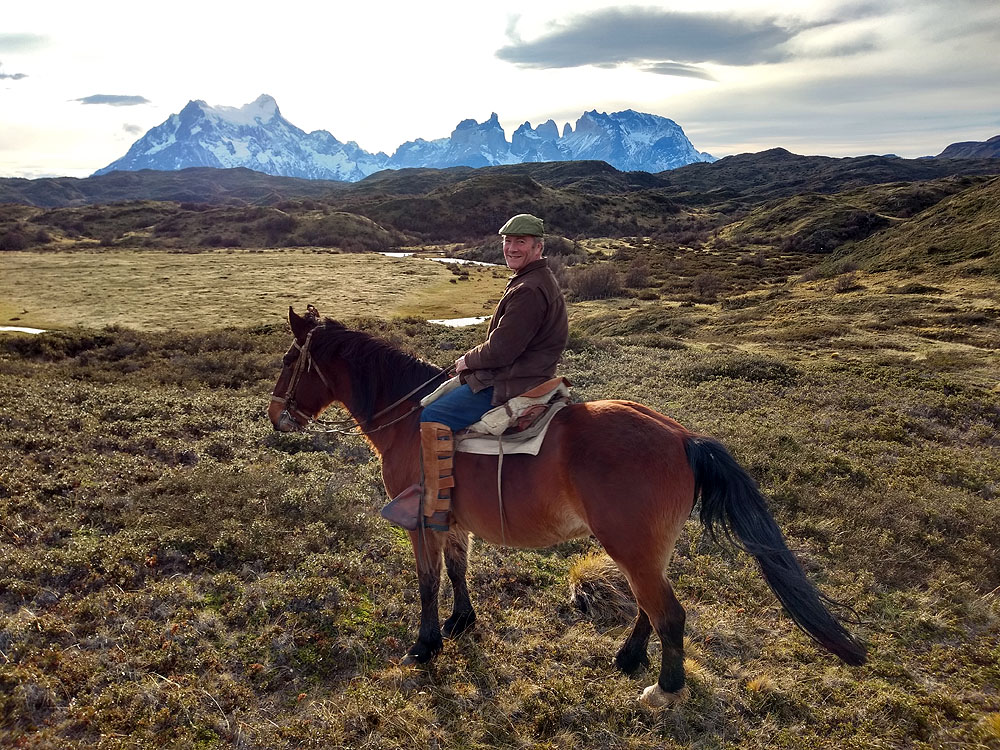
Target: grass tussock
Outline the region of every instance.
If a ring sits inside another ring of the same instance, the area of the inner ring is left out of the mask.
[[[606,554],[592,552],[574,561],[570,566],[568,572],[568,580],[571,604],[595,623],[604,626],[618,626],[628,623],[636,614],[635,599],[625,577],[617,566]]]

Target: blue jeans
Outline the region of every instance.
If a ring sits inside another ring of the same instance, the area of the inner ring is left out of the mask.
[[[468,384],[463,384],[425,407],[420,417],[420,422],[437,422],[447,425],[454,431],[460,430],[476,422],[488,411],[492,408],[493,387],[489,387],[477,393],[473,393]]]

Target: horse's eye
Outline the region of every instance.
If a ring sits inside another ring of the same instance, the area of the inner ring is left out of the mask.
[[[285,354],[282,360],[284,366],[289,366],[294,363],[297,358],[297,353],[290,352]]]

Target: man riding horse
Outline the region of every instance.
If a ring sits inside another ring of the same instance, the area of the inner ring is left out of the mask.
[[[503,239],[503,252],[507,266],[514,271],[491,319],[486,340],[457,359],[454,366],[462,384],[428,405],[420,416],[420,432],[423,481],[408,488],[382,510],[382,516],[410,531],[422,525],[434,531],[447,531],[450,524],[453,452],[453,432],[475,423],[490,409],[554,377],[557,364],[568,340],[568,324],[565,302],[557,281],[542,254],[544,249],[544,226],[542,220],[529,214],[518,214],[506,222],[499,232]]]

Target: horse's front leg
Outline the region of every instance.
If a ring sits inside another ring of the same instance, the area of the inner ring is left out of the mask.
[[[419,529],[410,533],[411,542],[413,546],[416,560],[421,604],[421,623],[417,640],[409,650],[403,661],[404,664],[426,663],[443,649],[443,642],[439,622],[438,608],[442,551],[446,534]]]
[[[448,534],[444,552],[446,569],[453,589],[454,601],[452,614],[445,622],[442,629],[445,638],[456,638],[473,626],[476,616],[469,594],[467,580],[468,557],[471,538],[470,532],[453,527]]]

